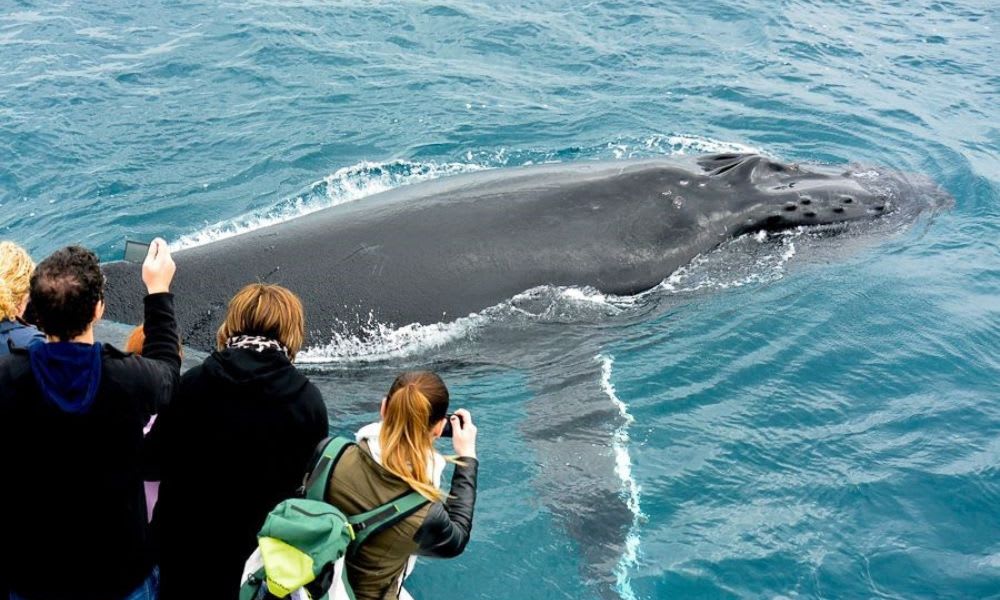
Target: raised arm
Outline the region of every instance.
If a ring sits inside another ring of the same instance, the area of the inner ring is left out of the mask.
[[[169,289],[176,268],[165,241],[157,237],[152,243],[143,265],[142,275],[148,294],[144,299],[144,323],[145,339],[141,356],[132,356],[127,359],[126,366],[135,397],[143,403],[141,407],[146,414],[157,413],[169,403],[177,389],[180,375],[180,342],[174,308],[174,298]]]

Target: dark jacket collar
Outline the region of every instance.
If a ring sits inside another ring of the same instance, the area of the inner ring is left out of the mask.
[[[284,399],[298,394],[308,383],[308,379],[295,368],[283,352],[276,350],[259,351],[237,348],[228,348],[212,353],[203,363],[204,373],[250,396]]]

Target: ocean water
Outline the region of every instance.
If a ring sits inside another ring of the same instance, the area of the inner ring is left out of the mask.
[[[170,3],[0,1],[0,238],[17,240],[39,257],[68,242],[85,243],[110,261],[120,257],[124,238],[163,235],[180,247],[203,243],[391,188],[460,172],[531,164],[751,149],[786,161],[881,166],[932,178],[955,198],[955,206],[903,227],[863,235],[825,236],[806,231],[774,239],[742,238],[700,258],[640,298],[614,298],[586,289],[536,289],[474,315],[430,326],[372,323],[368,339],[334,338],[309,350],[301,362],[327,396],[336,431],[349,431],[374,418],[378,399],[401,368],[430,367],[443,373],[457,405],[472,409],[480,428],[481,486],[473,539],[463,557],[447,561],[422,561],[408,586],[416,598],[1000,598],[1000,49],[1000,10],[994,2],[805,0],[692,3],[631,1],[383,2],[262,0]]]

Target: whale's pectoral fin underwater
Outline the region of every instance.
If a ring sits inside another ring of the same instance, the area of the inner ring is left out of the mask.
[[[617,576],[626,551],[627,538],[634,518],[623,492],[624,483],[619,476],[612,443],[615,432],[621,425],[621,415],[600,386],[600,365],[592,358],[581,364],[561,365],[567,375],[563,378],[533,387],[534,398],[529,407],[522,429],[537,458],[538,475],[534,483],[540,497],[558,524],[577,544],[581,559],[582,579],[600,598],[617,598]]]

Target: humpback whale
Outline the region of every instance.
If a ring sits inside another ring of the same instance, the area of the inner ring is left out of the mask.
[[[539,285],[590,286],[606,294],[629,295],[650,289],[697,256],[742,233],[877,219],[897,211],[918,212],[925,189],[902,176],[864,174],[785,164],[755,154],[719,154],[697,158],[679,157],[632,161],[553,164],[484,171],[401,187],[254,231],[176,252],[177,274],[173,284],[184,344],[209,351],[229,298],[247,282],[263,281],[285,285],[300,295],[306,308],[309,333],[307,344],[325,343],[333,332],[357,336],[371,322],[397,326],[447,321],[485,309]],[[105,264],[108,319],[133,325],[142,319],[139,265],[118,262]]]
[[[835,230],[891,217],[913,218],[945,197],[934,185],[913,176],[785,164],[755,154],[723,154],[630,161],[553,164],[485,171],[407,186],[322,210],[282,223],[174,253],[178,270],[172,286],[185,344],[209,351],[231,295],[255,279],[285,285],[300,295],[306,307],[310,344],[325,344],[333,333],[364,336],[369,322],[401,325],[449,321],[494,306],[537,286],[589,286],[605,293],[628,295],[651,289],[694,258],[741,234],[816,226]],[[519,364],[533,396],[520,429],[539,460],[534,464],[541,500],[571,537],[580,541],[585,579],[601,598],[616,598],[616,570],[634,516],[621,495],[615,460],[607,445],[622,418],[599,385],[598,364],[590,358],[604,351],[585,335],[569,331],[547,350],[546,365],[561,360],[561,379],[539,365]],[[108,319],[136,324],[142,317],[139,265],[120,262],[105,264]],[[547,333],[538,330],[520,343],[537,343]],[[516,362],[505,348],[496,364]],[[573,346],[575,359],[567,360],[560,348]]]

